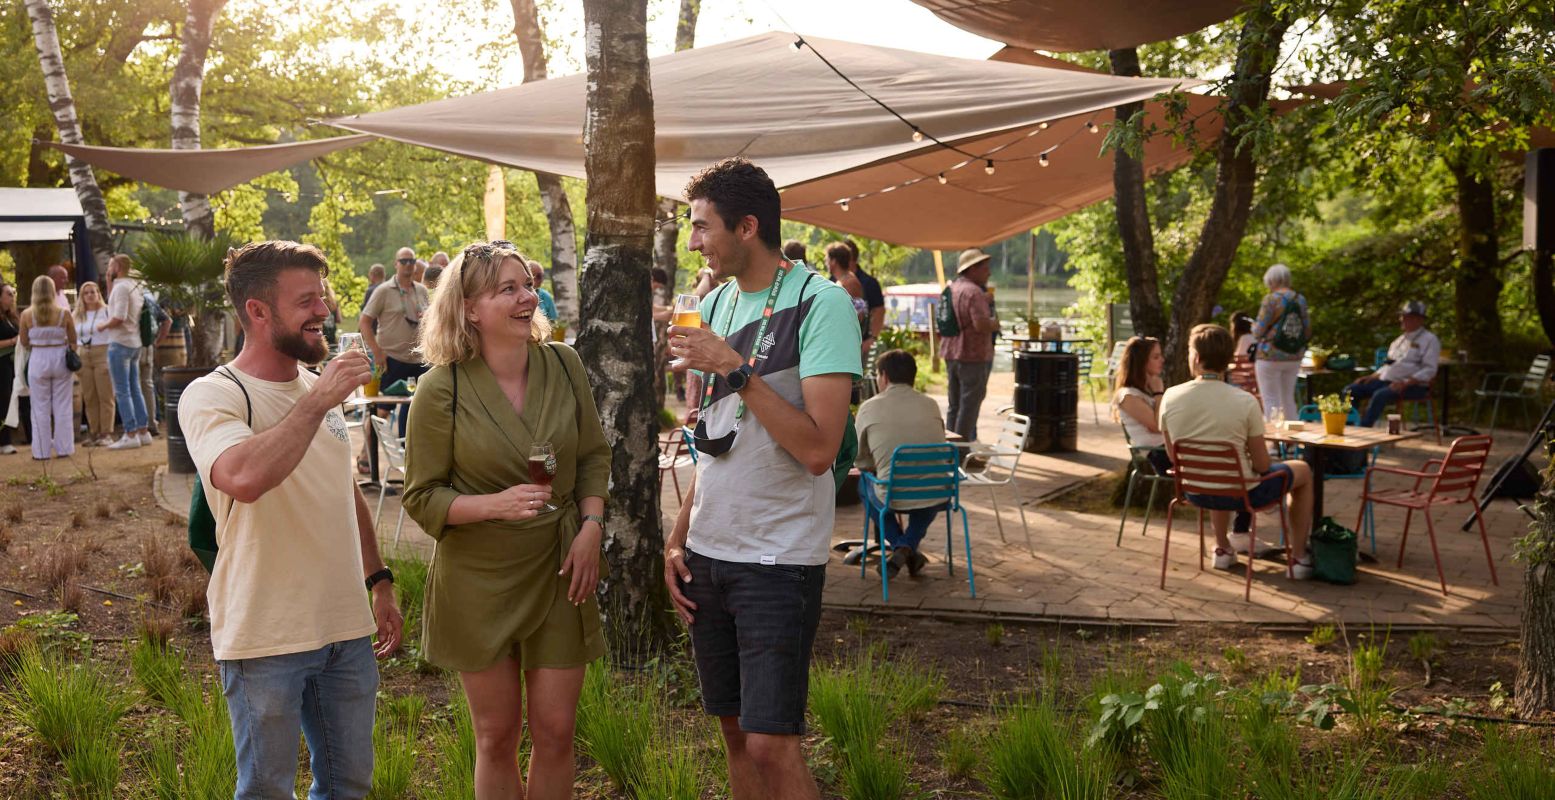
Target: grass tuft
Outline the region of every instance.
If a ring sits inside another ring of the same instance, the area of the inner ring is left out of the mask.
[[[973,777],[982,758],[982,744],[977,736],[965,728],[957,728],[951,730],[944,739],[940,752],[941,764],[946,776],[954,780],[966,780]]]
[[[119,758],[121,743],[116,732],[111,732],[107,735],[78,742],[74,750],[62,757],[67,781],[71,787],[70,796],[75,800],[113,800],[122,771]]]
[[[908,757],[900,746],[877,746],[864,752],[854,752],[845,760],[841,771],[844,794],[851,800],[899,800],[907,795],[909,788],[907,767]]]
[[[96,517],[102,519],[107,519],[111,517],[111,510],[109,505],[105,502],[100,501],[95,505],[94,512]]]
[[[8,552],[14,538],[13,532],[9,525],[4,524],[0,524],[0,553],[4,553]]]
[[[379,718],[373,730],[374,762],[371,789],[368,796],[371,800],[397,800],[411,796],[416,762],[417,732],[425,705],[425,699],[418,695],[406,695],[381,702]]]
[[[1537,739],[1532,734],[1516,735],[1493,729],[1486,731],[1484,748],[1473,778],[1465,782],[1469,800],[1534,800],[1538,798],[1549,798],[1555,783],[1555,764],[1541,748]]]
[[[29,647],[22,655],[14,677],[14,691],[0,699],[16,719],[21,721],[49,748],[60,758],[68,757],[85,743],[112,737],[117,723],[128,708],[128,702],[111,678],[91,664],[67,664],[60,658]]]
[[[33,571],[51,591],[57,592],[66,584],[72,582],[84,567],[85,558],[84,553],[78,545],[66,542],[59,542],[42,551],[33,562]]]
[[[429,800],[463,800],[474,796],[473,779],[476,755],[475,735],[467,701],[462,692],[455,686],[451,692],[450,720],[435,729],[432,739],[437,767],[437,779],[434,787],[423,795]]]
[[[86,600],[84,591],[78,583],[72,581],[56,587],[56,598],[61,610],[78,615],[85,605]]]
[[[86,527],[86,515],[81,511],[76,511],[71,514],[68,526],[72,529],[82,529]]]
[[[1064,723],[1049,700],[1028,700],[1003,709],[999,714],[999,727],[987,740],[984,750],[984,781],[993,797],[1003,800],[1026,800],[1030,798],[1050,798],[1054,800],[1103,800],[1111,796],[1110,786],[1114,760],[1105,749],[1080,746],[1069,726]]]
[[[18,503],[13,503],[6,509],[5,516],[6,521],[13,523],[19,523],[23,521],[25,516],[22,504]]]
[[[578,710],[577,735],[584,753],[595,760],[621,791],[629,791],[633,780],[643,772],[656,736],[655,724],[660,711],[653,699],[631,683],[617,680],[606,665],[595,664],[588,667]]]

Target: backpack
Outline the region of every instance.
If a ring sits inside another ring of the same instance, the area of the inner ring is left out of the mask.
[[[196,474],[191,496],[187,531],[189,547],[208,572],[212,572],[219,548],[216,536],[216,523],[211,507],[206,498],[200,477]],[[252,428],[252,407],[251,400],[243,384],[229,372],[218,368],[216,372],[223,375],[236,383],[242,391],[245,399],[247,424]]]
[[[935,315],[935,324],[938,335],[943,338],[949,338],[959,336],[961,332],[959,322],[954,309],[951,285],[947,284],[942,291]]]
[[[139,339],[142,347],[153,346],[157,337],[158,324],[157,317],[158,308],[156,302],[143,290],[142,295],[143,303],[138,322]]]
[[[851,406],[846,418],[842,439],[832,467],[832,474],[834,481],[834,491],[840,491],[848,476],[858,453],[858,439],[854,416]],[[807,274],[800,290],[797,308],[803,309],[804,292],[810,281],[817,273],[807,268]],[[710,323],[715,317],[716,304],[723,291],[719,291],[712,299],[712,306],[705,317]],[[802,315],[795,327],[796,340],[804,323]],[[796,341],[796,352],[800,351]]]
[[[1305,350],[1309,341],[1305,316],[1296,295],[1282,297],[1284,307],[1281,315],[1272,327],[1273,335],[1271,345],[1282,352],[1292,354],[1300,354]]]

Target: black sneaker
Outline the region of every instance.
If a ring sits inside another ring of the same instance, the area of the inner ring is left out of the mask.
[[[908,551],[903,548],[897,548],[892,551],[888,559],[882,562],[887,571],[887,575],[892,578],[896,577],[903,567],[908,565]]]
[[[924,568],[929,563],[926,557],[916,550],[912,550],[909,557],[908,564],[909,575],[916,578]]]

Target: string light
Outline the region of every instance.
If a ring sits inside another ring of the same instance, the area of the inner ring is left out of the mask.
[[[1048,167],[1050,163],[1048,155],[1046,152],[1039,154],[1038,160],[1041,167]]]
[[[994,161],[991,159],[986,160],[984,170],[986,175],[991,175],[995,174],[995,168]]]
[[[912,141],[916,143],[923,141],[924,135],[920,129],[914,127],[911,137]]]
[[[1093,121],[1087,121],[1085,125],[1086,130],[1090,133],[1095,134],[1099,132],[1099,128],[1098,128]]]
[[[1038,128],[1040,130],[1045,130],[1049,128],[1049,123],[1045,121],[1039,123]]]
[[[842,211],[845,212],[849,211],[849,199],[843,199],[838,202]]]
[[[948,180],[945,174],[942,172],[937,175],[938,182],[942,185],[948,184]]]

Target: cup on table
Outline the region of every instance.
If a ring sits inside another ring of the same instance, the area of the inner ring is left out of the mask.
[[[1402,433],[1402,418],[1400,414],[1387,414],[1387,430],[1390,435],[1398,435]]]

